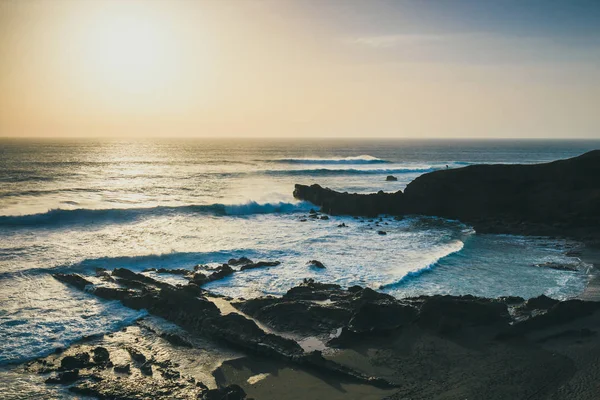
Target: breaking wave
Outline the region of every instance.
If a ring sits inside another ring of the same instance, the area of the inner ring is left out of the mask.
[[[397,281],[382,285],[378,288],[381,290],[386,289],[396,288],[403,285],[408,283],[417,279],[423,275],[431,272],[439,265],[440,261],[448,257],[461,251],[464,247],[464,242],[459,240],[453,242],[449,252],[438,258],[424,267],[416,270],[411,271],[407,273],[401,278]]]
[[[273,176],[299,176],[304,175],[323,176],[358,175],[374,175],[420,173],[432,172],[440,168],[410,168],[388,169],[356,169],[352,168],[342,169],[317,168],[317,169],[278,170],[267,170],[262,173]]]
[[[273,203],[261,203],[250,201],[245,203],[228,205],[222,204],[174,206],[160,206],[144,208],[106,209],[53,209],[43,213],[13,216],[0,216],[0,227],[57,227],[71,225],[110,223],[125,223],[149,217],[168,216],[187,214],[210,214],[220,216],[234,215],[236,216],[257,214],[288,213],[310,210],[310,205],[304,202],[294,203],[281,202]]]
[[[337,158],[286,158],[275,160],[273,161],[277,163],[294,164],[373,164],[390,163],[390,161],[385,160],[381,159],[368,155],[360,155],[360,156]]]

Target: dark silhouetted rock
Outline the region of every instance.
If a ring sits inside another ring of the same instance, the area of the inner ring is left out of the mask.
[[[386,181],[396,181],[399,179],[394,176],[390,175],[389,175],[386,177]]]
[[[382,193],[365,195],[359,194],[344,194],[316,185],[307,186],[295,184],[294,197],[299,199],[309,201],[316,205],[321,206],[322,211],[332,215],[357,215],[376,216],[383,213],[396,214],[400,214],[402,210],[401,203],[402,191],[391,194]]]
[[[421,307],[418,321],[421,326],[433,329],[443,333],[451,333],[460,329],[464,326],[477,326],[498,324],[499,326],[508,325],[510,318],[506,304],[497,301],[471,296],[441,296],[436,296],[426,297]]]
[[[277,261],[270,262],[268,261],[259,261],[259,262],[243,265],[240,269],[241,271],[251,269],[266,267],[270,267],[277,266],[281,264],[281,262]]]
[[[132,347],[127,347],[126,351],[127,350],[133,360],[139,363],[145,363],[147,360],[146,356],[143,353],[136,349]]]
[[[326,268],[324,264],[321,262],[317,260],[311,260],[306,264],[309,266],[321,269],[325,269]]]
[[[86,286],[94,284],[85,278],[78,274],[66,274],[58,273],[53,275],[54,278],[62,282],[66,283],[79,289],[84,290]]]
[[[95,363],[102,364],[108,363],[110,360],[110,356],[109,351],[105,348],[100,346],[93,349],[93,360]]]
[[[574,272],[578,271],[578,270],[577,266],[573,265],[565,264],[550,262],[545,262],[547,263],[537,264],[535,265],[536,267],[553,269],[555,270],[566,271],[570,271]]]
[[[83,352],[77,354],[73,356],[67,356],[63,357],[60,364],[60,368],[63,370],[71,370],[76,369],[87,368],[91,366],[90,359],[90,354]]]
[[[209,390],[202,394],[201,400],[242,400],[246,399],[246,394],[240,386],[234,384],[229,386],[216,389]]]
[[[388,330],[395,329],[399,327],[413,322],[417,316],[417,311],[415,307],[405,305],[401,304],[396,301],[390,301],[388,302],[365,302],[360,306],[349,322],[348,327],[355,332],[362,332]]]
[[[115,370],[113,371],[120,373],[124,373],[129,374],[131,371],[131,367],[129,363],[125,364],[123,364],[115,365],[113,369]]]
[[[387,235],[387,232],[385,231],[380,231],[382,230],[376,232],[380,235]]]
[[[559,301],[548,297],[544,295],[540,295],[539,297],[529,299],[524,305],[524,308],[530,310],[538,309],[539,310],[545,310],[549,309],[560,302]]]
[[[252,260],[246,257],[242,257],[238,259],[230,259],[228,262],[229,265],[234,266],[240,266],[250,264],[254,263],[253,262]]]
[[[50,384],[69,384],[79,379],[79,369],[73,369],[73,370],[61,372],[56,375],[45,380],[45,383]]]
[[[415,214],[435,216],[458,220],[473,225],[478,232],[487,232],[569,236],[597,242],[600,229],[600,150],[594,150],[578,157],[543,164],[523,165],[474,165],[461,168],[441,170],[421,175],[409,184],[404,192],[368,194],[344,194],[316,185],[295,185],[294,196],[299,199],[309,201],[321,207],[322,211],[334,215],[351,215],[374,216],[379,214],[400,215]]]

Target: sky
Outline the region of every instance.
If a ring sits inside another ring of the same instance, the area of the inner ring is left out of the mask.
[[[455,0],[404,1],[400,0],[259,0],[135,1],[0,0],[0,137],[134,137],[481,138],[600,138],[600,0],[503,0],[499,1]]]

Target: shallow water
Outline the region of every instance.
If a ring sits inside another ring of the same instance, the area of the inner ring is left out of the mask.
[[[93,273],[95,268],[127,267],[137,271],[152,267],[191,268],[198,264],[222,263],[233,257],[246,256],[254,260],[281,260],[281,266],[247,271],[207,286],[213,291],[235,297],[252,297],[267,294],[279,295],[306,278],[348,286],[364,285],[401,297],[438,293],[471,294],[493,297],[505,295],[534,296],[544,293],[560,299],[578,295],[587,283],[586,265],[564,254],[575,244],[544,239],[496,235],[478,235],[462,223],[434,218],[412,217],[397,221],[384,215],[381,221],[343,217],[302,222],[312,206],[292,199],[293,183],[318,183],[338,190],[364,192],[400,190],[422,173],[443,168],[457,168],[474,163],[525,163],[546,161],[575,156],[599,145],[591,142],[262,142],[255,141],[39,142],[1,141],[0,146],[0,356],[0,364],[20,362],[52,351],[87,335],[116,330],[143,314],[71,289],[54,280],[49,274],[58,271]],[[546,262],[577,264],[581,272],[558,271],[533,266]],[[326,264],[324,271],[305,265],[314,258]],[[390,173],[399,178],[395,183],[384,180]],[[377,230],[387,231],[387,236],[377,235]]]

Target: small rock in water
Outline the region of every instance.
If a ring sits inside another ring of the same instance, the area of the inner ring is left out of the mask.
[[[396,177],[392,175],[389,175],[386,177],[386,181],[396,181],[399,179],[397,178]]]
[[[317,213],[314,209],[310,209],[309,214],[317,214]]]
[[[319,269],[324,269],[326,268],[323,263],[317,260],[311,260],[306,264],[312,267],[321,268]]]
[[[243,265],[240,269],[240,271],[257,268],[266,267],[270,267],[277,266],[281,264],[281,262],[277,261],[271,261],[273,262],[265,261],[259,261],[259,262]]]
[[[539,264],[535,264],[536,267],[539,267],[553,269],[563,271],[570,271],[574,272],[578,271],[578,270],[577,266],[573,265],[557,263],[553,262],[547,262]]]
[[[319,218],[322,220],[329,220],[329,217],[326,215],[324,215]]]
[[[239,266],[253,263],[253,261],[246,257],[242,257],[238,259],[233,258],[228,261],[228,264],[232,266]]]
[[[340,224],[336,227],[341,228],[346,227],[348,226],[344,223]]]
[[[381,231],[381,230],[377,232],[379,235],[387,235],[387,232],[385,231]]]

